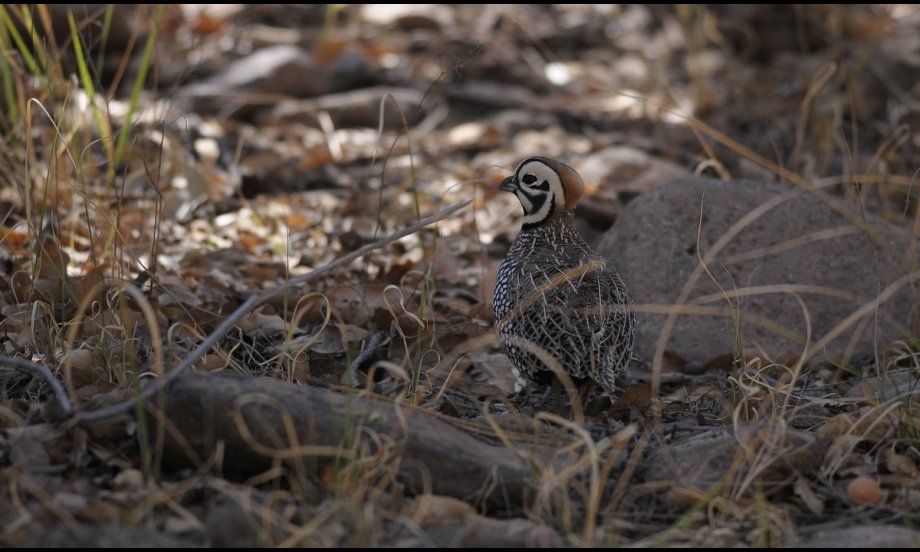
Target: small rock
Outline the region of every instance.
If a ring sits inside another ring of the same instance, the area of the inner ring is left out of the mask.
[[[880,500],[882,493],[881,488],[877,480],[871,477],[863,476],[858,476],[848,483],[847,488],[847,494],[851,501],[856,504],[875,504]]]
[[[227,502],[213,507],[207,514],[204,522],[206,527],[210,546],[217,548],[250,548],[259,546],[258,529],[251,514],[247,513],[240,505],[234,502]]]
[[[886,301],[848,327],[818,351],[813,346],[857,310],[870,302],[891,284],[912,271],[897,255],[917,246],[909,235],[870,214],[861,214],[843,204],[840,208],[872,227],[877,237],[890,244],[890,249],[877,244],[857,226],[821,200],[790,185],[743,181],[726,182],[706,179],[672,181],[643,194],[626,206],[612,229],[602,239],[597,250],[619,269],[637,305],[664,307],[674,304],[691,275],[729,229],[752,211],[773,202],[769,208],[735,235],[708,263],[709,274],[703,272],[690,291],[686,304],[698,312],[677,316],[665,349],[691,362],[705,363],[720,355],[736,351],[739,339],[746,352],[775,359],[786,353],[802,354],[806,333],[806,318],[796,296],[805,302],[811,330],[811,351],[816,357],[836,361],[873,355],[877,346],[902,338],[899,327],[911,328],[911,306],[917,303],[908,284],[903,286]],[[635,352],[642,361],[652,360],[667,314],[643,313],[639,307]],[[740,317],[736,327],[732,312]]]

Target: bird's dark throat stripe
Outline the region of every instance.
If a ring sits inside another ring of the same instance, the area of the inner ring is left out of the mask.
[[[555,210],[555,201],[553,201],[545,217],[538,221],[531,223],[526,223],[522,225],[522,231],[534,229],[542,225],[551,218]],[[539,206],[535,208],[533,212],[537,212],[549,196],[549,193],[538,198],[539,200]],[[535,206],[537,205],[535,201]]]

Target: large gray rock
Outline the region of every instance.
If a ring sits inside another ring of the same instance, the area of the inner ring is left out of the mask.
[[[624,209],[613,228],[603,238],[597,248],[622,274],[638,307],[636,357],[647,362],[652,360],[667,314],[647,312],[650,305],[673,306],[693,273],[733,226],[758,207],[764,210],[716,252],[707,264],[711,276],[704,271],[693,285],[685,303],[698,312],[678,315],[664,349],[687,361],[703,363],[741,348],[748,353],[775,357],[803,352],[806,333],[805,315],[795,296],[804,300],[811,326],[810,355],[835,362],[873,354],[913,329],[911,312],[917,298],[908,283],[875,310],[871,310],[820,347],[815,347],[846,318],[912,270],[907,252],[916,249],[916,239],[876,217],[860,214],[838,199],[836,204],[870,226],[877,239],[872,238],[828,203],[791,185],[745,181],[724,182],[705,178],[672,181],[639,196]]]

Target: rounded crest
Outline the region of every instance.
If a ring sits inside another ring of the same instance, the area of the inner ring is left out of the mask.
[[[573,210],[584,193],[584,182],[582,178],[575,169],[567,164],[551,159],[545,159],[546,164],[549,166],[559,175],[564,193],[565,207],[568,210]]]

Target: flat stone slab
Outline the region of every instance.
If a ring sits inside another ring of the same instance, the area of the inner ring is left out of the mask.
[[[773,359],[788,355],[840,362],[882,353],[888,344],[917,331],[917,282],[911,279],[919,258],[917,242],[910,234],[870,214],[863,214],[836,196],[834,206],[790,184],[702,179],[682,179],[663,184],[631,201],[598,245],[598,252],[611,261],[623,277],[637,306],[638,329],[635,354],[640,361],[651,362],[668,314],[690,281],[689,292],[666,340],[668,358],[700,364],[737,351]],[[868,226],[873,238],[860,225]]]

